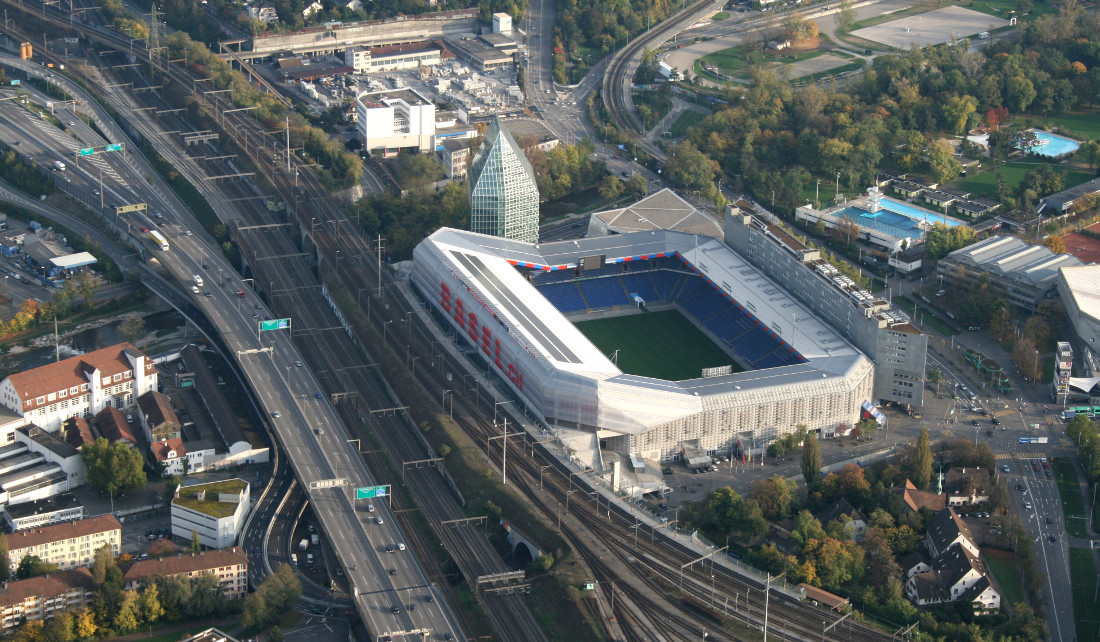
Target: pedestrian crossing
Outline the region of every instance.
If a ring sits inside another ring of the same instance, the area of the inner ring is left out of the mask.
[[[971,413],[963,416],[962,419],[968,422],[974,420],[981,421],[989,421],[994,417],[1001,419],[1008,416],[1017,414],[1019,412],[1014,409],[1004,409],[986,415],[982,415],[978,413]]]
[[[998,453],[994,456],[996,460],[1010,460],[1016,458],[1023,460],[1044,458],[1048,456],[1048,454],[1043,452],[1032,452],[1030,453]]]

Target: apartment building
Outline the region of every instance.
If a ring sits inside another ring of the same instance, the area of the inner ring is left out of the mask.
[[[121,543],[121,524],[114,515],[107,514],[95,517],[44,526],[39,528],[18,531],[8,535],[10,571],[13,575],[24,556],[34,555],[46,562],[58,565],[61,570],[90,565],[94,560],[95,551],[104,545],[109,545],[114,555],[118,555]]]
[[[81,608],[90,604],[95,592],[95,588],[92,576],[89,570],[84,567],[71,570],[58,571],[42,576],[4,583],[0,591],[0,633],[6,634],[25,621],[31,621],[48,619],[61,612]]]
[[[124,573],[124,587],[127,591],[140,589],[142,582],[157,577],[170,578],[178,576],[196,577],[206,573],[211,573],[217,577],[226,599],[243,599],[247,592],[248,580],[248,558],[242,548],[236,546],[229,548],[211,550],[199,553],[188,553],[175,556],[134,562]]]
[[[23,417],[26,422],[33,423],[51,432],[57,432],[64,421],[74,416],[92,416],[106,407],[123,408],[132,406],[140,395],[157,388],[158,376],[153,360],[127,342],[14,374],[0,382],[0,403]],[[11,435],[4,443],[14,440]]]

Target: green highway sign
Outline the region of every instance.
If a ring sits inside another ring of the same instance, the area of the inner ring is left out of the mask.
[[[81,156],[89,156],[94,154],[94,148],[83,148],[79,150],[80,157]]]
[[[371,487],[356,488],[356,499],[366,499],[380,497],[385,497],[387,493],[386,486],[375,486]]]
[[[21,83],[21,81],[17,79],[14,79],[10,81],[10,85],[13,86],[19,86]]]
[[[282,318],[284,319],[265,320],[261,322],[260,331],[268,331],[285,329],[290,326],[290,318]]]
[[[104,150],[108,152],[117,151],[121,151],[122,147],[122,144],[108,144]]]

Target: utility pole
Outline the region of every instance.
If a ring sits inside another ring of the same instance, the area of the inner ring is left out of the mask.
[[[289,118],[289,114],[286,117],[286,138],[287,160],[287,173],[289,174],[291,167],[291,158],[290,139]]]
[[[383,239],[379,233],[375,242],[377,254],[377,284],[378,296],[382,297],[382,263],[381,258],[384,245]]]

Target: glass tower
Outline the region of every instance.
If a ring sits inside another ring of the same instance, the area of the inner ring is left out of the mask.
[[[470,231],[532,243],[538,243],[539,194],[533,169],[514,139],[503,126],[499,117],[495,117],[473,159],[468,174]]]

